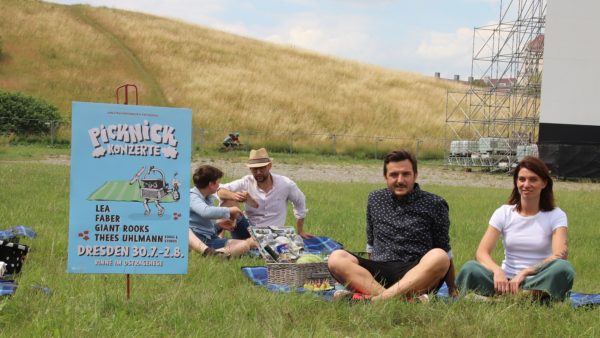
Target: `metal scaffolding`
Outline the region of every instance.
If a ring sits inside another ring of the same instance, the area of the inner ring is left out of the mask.
[[[532,145],[536,141],[539,119],[546,5],[546,0],[512,0],[500,2],[500,15],[497,23],[475,28],[473,38],[473,52],[471,74],[472,81],[466,91],[455,92],[451,91],[447,92],[446,113],[446,140],[449,141],[448,164],[452,165],[472,167],[489,167],[493,169],[510,169],[514,163],[526,154],[537,152],[537,148]]]

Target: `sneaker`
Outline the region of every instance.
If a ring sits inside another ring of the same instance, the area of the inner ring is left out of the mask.
[[[488,297],[484,296],[474,293],[469,293],[463,297],[465,298],[463,299],[478,302],[489,302],[492,300],[491,297]]]
[[[429,303],[430,301],[429,295],[427,294],[422,294],[418,296],[406,296],[406,302],[409,303]]]
[[[350,301],[355,302],[368,302],[370,301],[372,296],[370,295],[359,293],[354,293],[350,299]]]
[[[419,303],[429,303],[430,301],[429,295],[427,294],[422,294],[416,298],[416,302]]]
[[[338,290],[334,292],[333,299],[335,301],[341,300],[345,300],[351,302],[369,302],[372,297],[371,295],[364,294],[360,293],[356,293],[351,291],[345,290]]]
[[[353,292],[346,290],[336,290],[333,295],[332,297],[334,301],[336,301],[344,299],[348,299],[353,293]]]

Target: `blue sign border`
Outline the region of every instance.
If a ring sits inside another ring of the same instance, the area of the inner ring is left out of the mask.
[[[78,102],[72,102],[72,123],[69,242],[67,271],[71,273],[158,274],[187,274],[189,212],[189,189],[191,161],[191,137],[192,113],[190,109]]]

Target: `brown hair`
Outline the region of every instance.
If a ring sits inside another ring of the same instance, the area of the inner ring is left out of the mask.
[[[384,164],[383,171],[385,177],[387,174],[387,164],[391,162],[399,162],[404,160],[408,160],[411,162],[413,171],[416,175],[417,171],[417,163],[416,159],[413,154],[405,150],[397,150],[389,153],[385,156],[384,160]]]
[[[214,182],[223,177],[223,172],[219,169],[215,167],[208,165],[201,165],[194,171],[193,176],[193,181],[196,188],[201,189],[207,187],[210,182]]]
[[[507,203],[511,205],[516,205],[517,211],[521,211],[521,200],[517,185],[517,182],[520,170],[524,168],[533,172],[546,182],[546,187],[541,192],[539,206],[540,210],[545,211],[550,211],[555,208],[555,204],[553,192],[553,182],[548,168],[545,163],[536,157],[528,156],[522,159],[514,170],[513,179],[513,190]]]

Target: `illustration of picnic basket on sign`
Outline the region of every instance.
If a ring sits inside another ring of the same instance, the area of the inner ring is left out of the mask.
[[[137,182],[140,190],[140,195],[142,198],[145,211],[144,214],[149,215],[151,211],[148,205],[150,201],[154,202],[157,208],[159,217],[163,215],[165,210],[160,204],[160,200],[164,198],[170,194],[175,201],[179,200],[180,196],[179,190],[180,182],[176,179],[177,173],[174,174],[172,181],[172,188],[165,180],[165,176],[163,171],[151,165],[146,172],[146,167],[142,167],[134,176],[129,183],[131,185]]]

